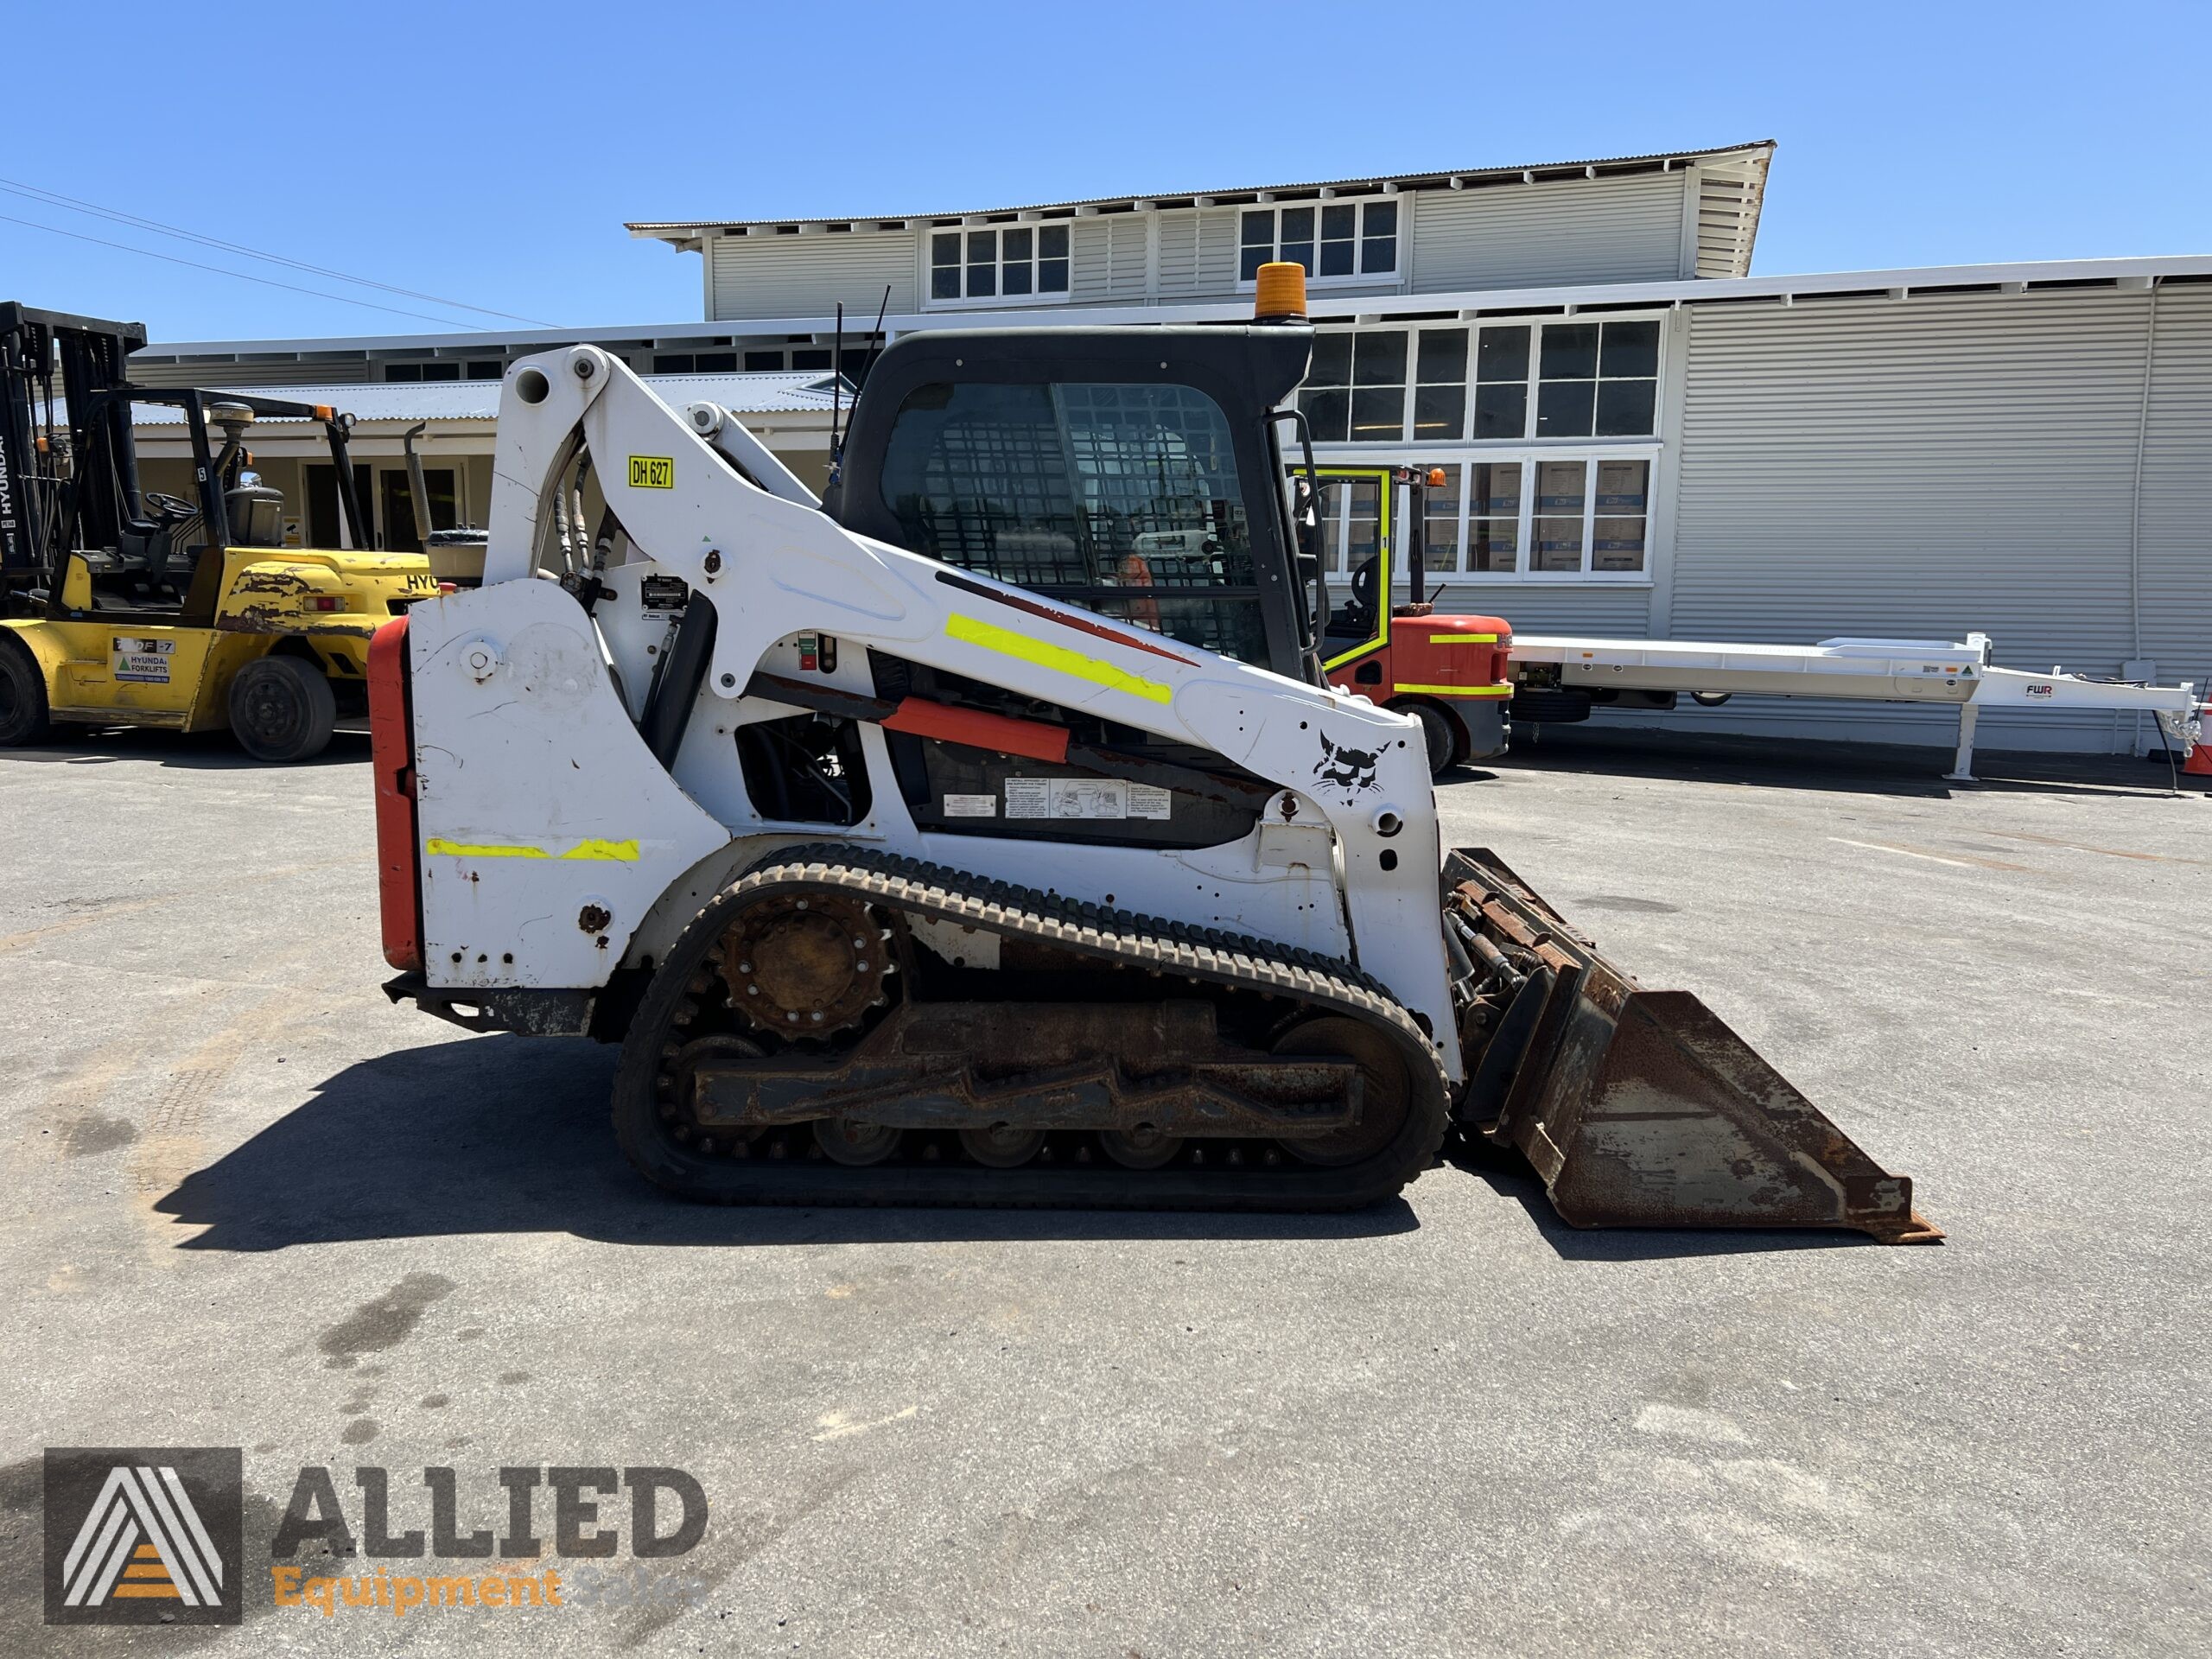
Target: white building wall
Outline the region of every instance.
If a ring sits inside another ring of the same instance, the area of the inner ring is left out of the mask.
[[[708,238],[709,321],[829,315],[841,301],[849,316],[858,311],[873,319],[888,286],[891,313],[912,312],[919,308],[920,239],[915,231],[821,232],[804,236],[750,235]]]
[[[1413,261],[1409,286],[1415,291],[1600,281],[1669,280],[1695,274],[1684,267],[1688,171],[1421,192],[1413,209]]]
[[[1669,597],[1657,631],[1675,638],[1789,642],[1847,633],[1958,639],[1974,628],[1992,633],[2001,664],[2117,674],[2126,660],[2149,654],[2167,679],[2203,663],[2212,601],[2207,439],[2212,423],[2212,296],[2179,289],[2161,300],[2162,329],[2145,404],[2150,290],[1880,297],[1683,309],[1688,349],[1676,453]],[[1932,709],[1741,700],[1724,711],[1679,716],[1708,728],[1809,730],[1896,741],[1948,742],[1954,718]],[[1984,718],[1981,742],[1991,747],[2128,747],[2133,717],[2043,715]],[[2145,473],[2143,633],[2139,651],[2130,586],[2139,453]]]

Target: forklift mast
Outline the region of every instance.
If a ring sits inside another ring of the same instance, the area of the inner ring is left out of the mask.
[[[73,543],[116,547],[130,534],[143,537],[155,528],[144,518],[127,399],[109,399],[100,395],[126,385],[126,358],[148,338],[143,325],[41,310],[0,302],[0,587],[34,584],[48,580],[60,556]],[[51,435],[63,429],[55,410],[57,379],[70,430],[66,443]]]

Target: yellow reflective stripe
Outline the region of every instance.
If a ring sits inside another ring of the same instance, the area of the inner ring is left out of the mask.
[[[639,858],[639,842],[635,840],[613,841],[587,838],[564,852],[555,853],[532,845],[486,844],[463,843],[435,836],[427,839],[424,850],[430,855],[490,858],[515,858],[635,862]]]
[[[1432,632],[1430,639],[1431,643],[1438,645],[1463,643],[1497,643],[1498,636],[1494,632]]]
[[[948,615],[944,630],[948,637],[1157,703],[1166,704],[1173,699],[1171,686],[1130,673],[1109,663],[957,613]]]
[[[1437,696],[1480,697],[1486,696],[1511,696],[1514,689],[1508,685],[1461,686],[1434,684],[1413,684],[1402,683],[1394,689],[1396,692],[1403,694],[1422,694]]]

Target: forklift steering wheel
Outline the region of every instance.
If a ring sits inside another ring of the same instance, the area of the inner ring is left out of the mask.
[[[162,517],[178,521],[195,516],[199,511],[197,506],[178,497],[162,493],[149,491],[143,497],[145,503]]]

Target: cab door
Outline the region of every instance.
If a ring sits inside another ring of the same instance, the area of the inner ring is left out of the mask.
[[[1330,613],[1321,645],[1324,667],[1332,671],[1388,645],[1391,605],[1394,480],[1389,468],[1323,467],[1316,470],[1319,493],[1323,563],[1330,589]]]

